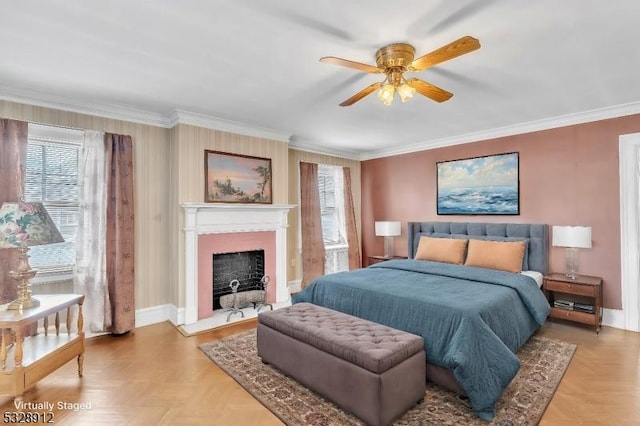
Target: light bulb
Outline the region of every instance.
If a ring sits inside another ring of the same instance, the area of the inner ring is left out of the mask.
[[[403,84],[399,86],[397,91],[403,103],[404,102],[405,102],[411,98],[412,98],[416,91],[416,89],[410,86],[406,83],[403,83]]]
[[[385,84],[378,92],[378,96],[381,101],[387,106],[388,106],[392,103],[394,94],[395,92],[395,88],[394,86],[390,84]]]

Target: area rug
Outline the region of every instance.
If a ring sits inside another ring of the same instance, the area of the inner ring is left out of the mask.
[[[485,422],[475,415],[466,399],[428,383],[424,400],[397,420],[393,425],[537,425],[567,368],[576,349],[575,345],[543,337],[533,336],[520,350],[517,355],[521,361],[521,369],[496,404],[496,415],[492,422]],[[287,425],[312,425],[321,426],[364,425],[359,419],[270,366],[261,362],[256,351],[256,329],[204,344],[198,346],[206,355]]]

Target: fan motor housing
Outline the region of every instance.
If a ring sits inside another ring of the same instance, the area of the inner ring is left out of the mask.
[[[376,63],[379,67],[384,69],[395,68],[407,68],[412,62],[414,60],[415,50],[412,45],[404,43],[394,43],[380,48],[376,53]]]

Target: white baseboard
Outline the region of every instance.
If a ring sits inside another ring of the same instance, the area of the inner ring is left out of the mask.
[[[177,326],[185,323],[185,313],[186,309],[184,307],[180,308],[172,304],[171,303],[171,307],[169,320],[172,324]]]
[[[135,315],[135,321],[136,327],[141,327],[166,321],[170,321],[174,325],[179,325],[184,324],[185,308],[179,308],[172,304],[166,304],[147,308],[137,309]],[[624,324],[624,318],[622,310],[603,308],[603,325],[621,329],[625,329]],[[294,293],[301,290],[301,280],[289,281],[288,286],[290,293]],[[630,330],[634,332],[639,330]]]
[[[301,291],[301,281],[303,280],[294,280],[288,282],[288,289],[290,294],[296,293],[300,291]]]
[[[172,305],[168,304],[145,308],[137,309],[135,313],[135,326],[140,327],[166,321],[170,319],[169,315]]]
[[[602,323],[603,325],[621,329],[625,329],[624,322],[624,318],[623,311],[615,309],[603,308],[603,316]],[[636,329],[632,331],[637,331]]]

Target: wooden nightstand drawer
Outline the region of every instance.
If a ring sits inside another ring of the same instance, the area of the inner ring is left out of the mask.
[[[582,312],[566,310],[558,308],[551,308],[550,318],[564,319],[590,325],[598,325],[598,318],[596,315]]]
[[[578,283],[571,283],[548,280],[546,280],[544,286],[546,290],[570,294],[586,296],[591,297],[595,297],[597,293],[598,288],[593,286],[582,285]]]
[[[386,261],[388,260],[399,259],[407,259],[407,257],[405,256],[394,256],[390,257],[380,256],[368,256],[368,261],[367,266],[373,265],[373,264]]]

